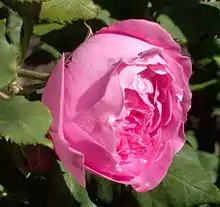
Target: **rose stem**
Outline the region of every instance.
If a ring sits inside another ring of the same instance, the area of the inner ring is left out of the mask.
[[[28,70],[24,69],[19,69],[15,72],[17,72],[18,77],[23,77],[31,79],[46,81],[49,77],[51,75],[47,73],[44,73],[33,71]]]

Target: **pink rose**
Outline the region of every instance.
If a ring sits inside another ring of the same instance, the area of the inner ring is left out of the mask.
[[[81,185],[85,186],[85,170],[119,183],[132,185],[135,190],[141,192],[150,190],[157,186],[165,176],[174,156],[183,146],[185,141],[184,126],[190,106],[191,96],[188,86],[188,81],[191,74],[191,63],[189,57],[182,57],[180,47],[165,30],[155,23],[144,20],[126,20],[111,25],[102,29],[83,43],[69,56],[63,56],[54,70],[48,82],[43,95],[43,103],[51,110],[53,117],[53,123],[49,132],[54,144],[55,151],[66,168]]]

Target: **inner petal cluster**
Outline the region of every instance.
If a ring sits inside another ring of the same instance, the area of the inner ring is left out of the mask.
[[[121,168],[130,172],[136,175],[140,173],[143,167],[151,163],[151,162],[158,152],[161,142],[161,128],[165,122],[162,116],[163,108],[165,113],[164,115],[169,117],[171,112],[166,108],[169,95],[170,76],[167,73],[159,74],[153,70],[154,66],[150,66],[146,66],[144,70],[140,71],[133,77],[131,83],[124,88],[124,107],[119,117],[112,124],[116,133],[117,141],[117,147],[116,151],[119,157],[119,170]],[[158,68],[156,64],[154,68]],[[124,70],[126,70],[125,66]]]

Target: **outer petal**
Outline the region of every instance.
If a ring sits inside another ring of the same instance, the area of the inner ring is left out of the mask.
[[[79,183],[83,186],[87,185],[86,184],[85,179],[84,159],[84,155],[81,153],[72,148],[65,140],[62,134],[51,132],[50,133],[51,137],[52,135],[53,140],[53,144],[56,152],[58,156],[64,165],[65,167]]]
[[[116,161],[110,152],[109,152],[101,145],[97,143],[84,131],[75,124],[73,123],[66,124],[68,123],[65,124],[65,135],[68,139],[70,144],[76,149],[81,152],[82,152],[85,158],[85,165],[88,165],[87,166],[95,169],[99,169],[99,171],[102,171],[110,169],[110,172],[115,170],[114,169],[116,164]]]
[[[183,71],[186,79],[189,80],[189,79],[192,74],[192,64],[190,58],[186,56],[183,56],[178,53],[170,53],[168,54],[183,67]]]
[[[64,58],[65,60],[64,54],[61,59],[59,61],[54,69],[52,74],[49,79],[43,93],[42,102],[48,107],[51,112],[53,116],[53,120],[51,128],[52,131],[61,132],[63,131],[63,125],[62,127],[63,119],[63,115],[64,95]]]
[[[81,130],[78,126],[72,123],[73,124],[66,124],[65,127],[65,136],[72,140],[73,141],[70,140],[71,144],[79,151],[83,153],[85,160],[85,168],[91,172],[106,178],[110,180],[122,183],[128,184],[133,177],[133,174],[129,173],[125,170],[121,171],[117,168],[117,156],[116,156],[105,149],[105,147],[95,142],[86,132]]]
[[[78,181],[81,185],[85,186],[85,174],[83,162],[83,155],[75,150],[71,148],[64,138],[63,127],[63,117],[64,95],[64,62],[65,56],[64,58],[64,54],[61,59],[58,63],[51,76],[47,83],[43,96],[42,100],[45,105],[49,108],[53,116],[53,122],[51,128],[49,132],[54,144],[54,147],[56,152],[66,168],[67,168]]]
[[[170,143],[165,143],[167,144],[162,145],[158,153],[158,158],[154,160],[150,166],[146,168],[142,171],[141,175],[133,179],[134,182],[138,184],[132,185],[134,189],[138,192],[142,192],[151,190],[157,186],[163,179],[165,176],[172,161],[173,154],[172,153],[172,147]]]
[[[186,121],[187,115],[187,113],[191,107],[191,102],[192,94],[188,86],[190,75],[191,77],[192,71],[192,64],[190,58],[185,56],[181,56],[180,54],[176,53],[168,53],[172,59],[176,61],[178,63],[175,65],[180,65],[182,69],[178,72],[184,73],[182,74],[177,74],[181,79],[185,79],[185,83],[186,83],[183,88],[183,99],[181,105],[182,103],[183,111],[183,117],[184,121]],[[178,81],[177,82],[178,84]]]
[[[173,39],[170,34],[163,29],[159,24],[149,21],[145,20],[129,19],[131,20],[120,21],[122,22],[117,22],[113,24],[108,27],[102,29],[95,34],[99,34],[108,33],[115,34],[119,34],[133,37],[144,41],[155,46],[159,46],[160,47],[178,52],[181,52],[180,47]]]
[[[76,124],[81,130],[88,134],[88,138],[91,137],[88,141],[103,147],[114,155],[116,154],[116,139],[112,124],[120,113],[123,106],[123,92],[121,89],[119,81],[116,75],[112,75],[112,70],[108,73],[99,80],[98,80],[87,89],[79,98],[75,100],[77,103],[75,108],[77,111],[71,122]],[[69,136],[68,142],[71,143],[77,139],[73,132],[71,137]],[[66,84],[68,88],[71,84],[71,81],[67,75],[66,77]],[[74,88],[77,92],[77,83]],[[67,96],[66,102],[70,102]],[[73,98],[75,93],[73,92]]]
[[[173,149],[173,155],[177,153],[183,146],[185,142],[185,136],[183,132],[184,132],[184,123],[185,119],[184,118],[183,109],[181,105],[181,102],[177,101],[177,100],[176,96],[175,98],[176,92],[174,88],[171,92],[172,103],[173,105],[172,118],[169,124],[163,127],[162,129],[162,133],[163,141],[170,141]]]
[[[184,123],[181,123],[180,127],[179,125],[178,135],[177,133],[177,138],[175,139],[173,139],[172,144],[173,144],[174,154],[178,153],[183,147],[185,143],[186,140],[184,130]]]

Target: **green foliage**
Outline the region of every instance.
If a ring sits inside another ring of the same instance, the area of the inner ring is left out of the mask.
[[[11,44],[14,44],[19,46],[21,38],[21,34],[20,32],[22,27],[23,21],[21,17],[11,10],[10,9],[9,16],[7,22],[7,35],[9,40]]]
[[[171,35],[172,33],[173,38],[177,40],[179,42],[183,44],[185,44],[187,41],[187,39],[183,32],[178,26],[178,25],[175,24],[174,20],[170,17],[169,16],[169,15],[164,14],[160,14],[158,18],[157,19],[161,26],[165,28]]]
[[[89,197],[87,192],[86,189],[81,186],[75,181],[70,173],[66,171],[62,164],[60,163],[59,163],[63,176],[64,180],[66,184],[66,185],[76,201],[81,204],[80,207],[96,207],[96,205],[92,203],[92,202]]]
[[[187,143],[184,148],[174,157],[174,160],[164,180],[154,189],[145,193],[137,193],[133,191],[133,195],[136,202],[135,206],[160,207],[160,206],[167,207],[182,207],[199,206],[205,203],[208,204],[215,204],[218,206],[220,203],[220,192],[216,186],[212,183],[216,181],[216,173],[219,162],[218,158],[211,154],[201,152],[197,154]],[[119,184],[115,184],[102,178],[96,177],[90,175],[90,179],[87,181],[93,186],[92,190],[88,188],[89,195],[95,193],[96,198],[104,203],[104,206],[115,203],[117,199],[114,197],[120,196],[122,203],[126,203],[126,199],[129,200],[127,196],[132,196],[127,193],[125,199],[122,194],[127,190],[131,189],[127,187],[126,189],[120,188],[120,194],[118,190],[120,186]],[[95,192],[94,191],[94,185],[95,187]]]
[[[1,73],[0,78],[0,90],[4,88],[4,87],[8,85],[14,80],[15,80],[15,75],[16,61],[16,57],[15,48],[7,42],[6,38],[5,37],[6,26],[5,25],[6,21],[7,20],[4,19],[0,20],[0,49],[1,47],[0,54],[1,59],[0,70]]]
[[[54,30],[56,30],[60,29],[65,26],[64,24],[52,23],[47,23],[45,24],[39,24],[35,25],[33,33],[36,35],[41,36],[46,34]]]
[[[49,111],[39,102],[30,102],[22,97],[16,96],[9,99],[0,100],[0,134],[11,141],[20,144],[46,144],[49,142],[45,139],[45,135],[50,125],[51,121]]]
[[[112,202],[113,201],[114,193],[115,187],[114,189],[114,184],[111,182],[105,179],[98,177],[94,177],[95,182],[97,187],[97,198],[104,202],[108,204]]]
[[[99,12],[96,18],[97,19],[101,20],[102,21],[107,25],[109,25],[117,21],[115,20],[117,19],[112,18],[110,12],[108,10],[104,10],[100,8]]]
[[[39,20],[43,20],[59,22],[66,22],[75,21],[79,19],[83,19],[85,20],[90,19],[95,17],[97,13],[97,9],[96,5],[91,1],[93,0],[61,0],[63,1],[57,0],[13,0],[9,1],[5,0],[2,0],[2,2],[9,6],[19,13],[20,15],[25,16],[31,18],[38,18]]]
[[[219,9],[209,5],[201,4],[191,5],[180,8],[182,7],[174,7],[170,6],[163,10],[161,14],[158,16],[158,20],[165,29],[172,34],[174,38],[184,43],[188,42],[189,43],[194,43],[199,41],[201,37],[208,36],[213,36],[219,32],[220,22],[217,20],[220,20],[220,14]],[[212,24],[209,23],[212,22]]]
[[[43,3],[40,15],[40,19],[54,21],[58,21],[56,22],[63,21],[71,21],[81,19],[89,19],[94,17],[97,13],[97,9],[93,2],[90,0],[63,0],[62,2],[58,0],[50,0],[50,1]]]
[[[198,143],[196,139],[194,131],[190,131],[192,130],[188,131],[187,131],[186,135],[188,143],[196,150],[198,149]]]
[[[204,152],[199,152],[197,153],[201,164],[204,169],[209,175],[212,182],[215,183],[217,181],[218,175],[218,169],[220,162],[219,157],[210,153]]]
[[[168,207],[172,206],[185,207],[193,206],[206,203],[215,203],[220,204],[220,192],[216,186],[212,184],[210,178],[206,172],[201,165],[197,155],[195,151],[190,147],[186,145],[182,151],[176,155],[166,177],[159,186],[155,189],[149,192],[145,193],[136,194],[136,196],[140,206],[157,207],[163,206]]]

